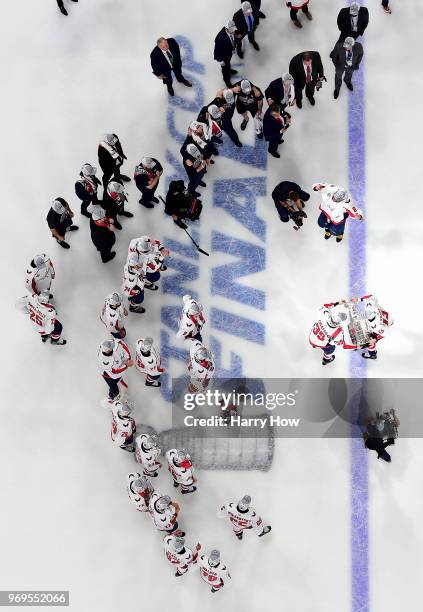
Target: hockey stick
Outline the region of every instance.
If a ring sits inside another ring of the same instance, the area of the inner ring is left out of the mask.
[[[187,230],[186,228],[183,228],[185,232],[188,236],[196,248],[198,252],[199,252],[207,256],[209,256],[209,253],[202,249],[199,245],[190,234]],[[162,196],[159,196],[160,199],[164,205],[166,204]]]

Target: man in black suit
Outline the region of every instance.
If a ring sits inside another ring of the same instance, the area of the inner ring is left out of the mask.
[[[127,175],[121,174],[120,169],[122,165],[127,158],[123,151],[120,141],[117,135],[113,133],[104,134],[104,139],[98,144],[98,160],[103,173],[103,177],[102,181],[104,190],[106,190],[112,175],[117,182],[128,182],[131,180]]]
[[[285,122],[285,120],[281,113],[280,107],[276,104],[271,104],[264,115],[263,120],[263,132],[264,138],[268,143],[268,151],[274,158],[280,158],[280,154],[278,152],[278,147],[283,141],[283,133],[288,126]]]
[[[293,106],[295,102],[294,78],[288,73],[284,73],[282,76],[272,81],[266,89],[265,92],[265,97],[269,105],[274,104],[272,103],[279,105],[282,111],[288,106]]]
[[[153,50],[150,55],[152,71],[166,86],[170,95],[173,96],[174,92],[172,85],[172,71],[174,72],[176,80],[191,88],[192,84],[182,75],[182,63],[179,46],[176,40],[172,38],[167,39],[161,36],[157,41],[157,45]]]
[[[64,8],[63,0],[57,0],[57,4],[61,13],[66,16],[68,15],[68,13],[65,7]],[[78,2],[78,0],[71,0],[74,2]]]
[[[363,57],[363,48],[360,42],[355,41],[353,37],[348,37],[342,42],[338,42],[335,46],[331,54],[331,57],[335,67],[335,82],[334,99],[338,98],[340,89],[342,84],[342,77],[344,74],[344,81],[350,91],[353,91],[353,86],[351,80],[354,71],[358,70]]]
[[[298,108],[302,108],[302,93],[305,88],[305,94],[311,105],[315,106],[314,92],[317,84],[323,80],[325,80],[323,67],[320,55],[317,51],[309,51],[298,54],[291,59],[289,66],[289,72],[294,79],[295,95],[296,101]]]
[[[357,2],[352,2],[350,6],[341,9],[338,15],[337,24],[340,31],[340,36],[338,40],[339,42],[343,42],[347,37],[351,37],[356,40],[359,36],[362,36],[369,23],[369,13],[368,8],[362,6]]]
[[[231,19],[222,30],[220,30],[215,39],[214,54],[214,59],[220,63],[222,72],[223,79],[227,87],[231,87],[231,74],[237,74],[236,70],[232,69],[230,63],[236,46],[234,35],[236,31],[236,27],[234,22]]]
[[[266,17],[266,16],[261,10],[261,0],[250,0],[250,2],[258,11],[259,16],[261,19],[265,19]],[[243,1],[244,0],[241,0],[241,4]]]
[[[241,59],[243,58],[242,41],[246,35],[251,44],[256,51],[259,51],[259,46],[255,40],[255,31],[259,24],[259,13],[257,9],[252,6],[250,2],[246,1],[241,3],[241,9],[236,12],[233,16],[233,20],[235,24],[237,31],[235,34],[237,54]]]

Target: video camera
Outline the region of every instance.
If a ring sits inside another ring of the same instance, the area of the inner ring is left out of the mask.
[[[187,219],[193,221],[197,221],[200,217],[203,208],[201,202],[187,190],[183,180],[170,181],[168,192],[166,196],[165,207],[165,213],[171,216],[175,216],[179,219]]]

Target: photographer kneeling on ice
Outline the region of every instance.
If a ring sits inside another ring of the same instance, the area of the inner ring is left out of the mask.
[[[184,230],[188,226],[181,220],[186,219],[193,221],[198,220],[201,214],[202,208],[201,201],[191,194],[185,186],[184,181],[180,180],[170,182],[165,204],[165,213],[172,217],[175,223]]]

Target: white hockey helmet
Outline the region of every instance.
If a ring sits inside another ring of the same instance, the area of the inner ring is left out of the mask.
[[[100,347],[103,354],[107,354],[108,355],[112,353],[114,349],[114,341],[112,340],[107,340],[102,342],[101,347]]]
[[[194,300],[192,300],[188,307],[187,311],[188,315],[193,316],[197,316],[201,314],[202,310],[202,305],[197,302]]]
[[[217,119],[221,118],[222,114],[217,106],[218,105],[213,104],[209,106],[208,107],[208,112],[211,116],[213,119]]]
[[[187,153],[195,159],[199,159],[203,156],[202,155],[200,151],[196,145],[192,143],[189,143],[186,147],[186,149]]]
[[[247,95],[251,93],[252,88],[251,83],[249,80],[243,79],[240,84],[242,92]]]
[[[55,212],[59,214],[63,214],[65,212],[66,208],[64,204],[63,205],[64,200],[61,198],[56,198],[52,203],[52,207]]]
[[[169,506],[171,502],[171,499],[169,495],[165,495],[160,497],[159,497],[155,503],[156,508],[159,512],[162,511],[166,510]]]
[[[225,25],[226,30],[233,34],[236,30],[236,26],[233,20],[229,20]]]
[[[251,3],[249,1],[245,1],[241,3],[241,7],[243,12],[245,15],[252,14],[253,10],[252,9]]]
[[[216,567],[220,562],[220,551],[216,549],[215,549],[211,551],[209,556],[208,561],[210,567]]]
[[[119,202],[126,201],[127,199],[124,189],[123,185],[116,181],[109,181],[107,188],[107,192],[110,197],[114,200]]]
[[[283,75],[282,73],[282,78],[283,82],[294,82],[294,80],[293,76],[289,73],[284,73]]]
[[[248,495],[244,495],[242,499],[237,503],[237,506],[240,511],[244,511],[248,510],[251,504],[251,497]]]
[[[343,48],[351,50],[355,44],[355,39],[352,37],[346,37],[343,44]]]
[[[38,296],[38,300],[40,304],[48,304],[50,300],[50,294],[48,290],[42,290]]]
[[[343,188],[338,188],[333,194],[332,199],[333,201],[338,203],[345,202],[348,200],[349,196],[348,197],[348,192]]]
[[[100,205],[96,205],[98,206],[93,207],[92,214],[92,219],[93,221],[97,221],[105,218],[106,216],[106,212]]]
[[[142,444],[145,450],[151,450],[152,448],[156,448],[158,445],[158,439],[156,435],[154,434],[148,435],[150,434],[146,434]]]
[[[350,14],[354,16],[357,16],[359,13],[360,8],[360,4],[358,2],[354,1],[355,2],[351,2],[350,7]]]
[[[117,408],[117,412],[118,416],[122,418],[126,418],[130,416],[132,412],[132,408],[130,404],[117,401],[115,404]]]
[[[328,322],[331,327],[337,326],[338,325],[346,321],[348,317],[346,312],[345,312],[341,310],[335,310],[332,308],[328,310]]]
[[[33,260],[35,267],[39,269],[43,268],[47,265],[50,260],[50,259],[46,254],[42,253],[34,256]]]
[[[181,465],[184,461],[189,460],[190,460],[190,456],[185,448],[181,448],[183,449],[177,449],[175,453],[175,460],[177,464]]]
[[[233,104],[235,101],[235,96],[232,90],[228,88],[227,88],[223,90],[223,96],[225,100],[228,104]]]
[[[153,338],[149,337],[147,337],[143,339],[138,339],[137,344],[139,348],[142,352],[150,352],[151,348],[153,344]]]
[[[138,253],[148,253],[153,249],[150,237],[146,235],[140,237],[135,246]]]
[[[178,553],[182,551],[184,549],[185,545],[185,538],[182,536],[175,536],[174,540],[173,541],[173,548],[176,553]]]
[[[110,294],[107,299],[107,303],[113,308],[115,308],[119,307],[122,303],[122,297],[119,293],[115,292],[111,294]]]
[[[152,486],[150,482],[145,476],[141,476],[141,477],[136,479],[133,483],[134,487],[136,491],[141,492],[152,489]]]
[[[193,122],[192,120],[189,126],[192,131],[197,132],[197,130],[201,129],[203,128],[203,124],[201,122],[194,120]]]
[[[84,163],[81,169],[81,173],[84,177],[88,177],[93,176],[97,173],[97,168],[88,163]]]
[[[111,133],[106,133],[104,136],[104,141],[111,146],[114,146],[117,142],[118,139],[117,138],[115,134]]]
[[[211,361],[212,357],[211,353],[206,347],[202,346],[195,351],[194,358],[197,363],[200,363],[205,361],[207,362]]]
[[[141,160],[141,164],[146,168],[150,169],[154,167],[154,162],[152,158],[150,157],[143,157]]]

